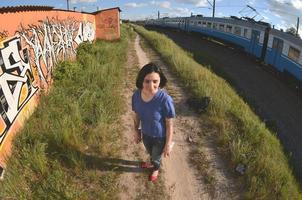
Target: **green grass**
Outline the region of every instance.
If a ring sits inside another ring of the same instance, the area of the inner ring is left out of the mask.
[[[162,57],[175,73],[198,99],[204,96],[210,96],[213,98],[207,116],[217,130],[216,137],[221,149],[229,156],[232,169],[239,163],[246,165],[247,169],[243,179],[247,188],[244,197],[247,199],[302,199],[299,187],[288,164],[288,160],[284,153],[281,145],[277,138],[273,135],[252,111],[249,107],[230,86],[227,82],[214,74],[206,68],[194,61],[191,55],[183,50],[172,41],[162,34],[152,31],[148,31],[143,28],[138,26],[134,26],[136,31],[144,37],[150,44]]]
[[[64,61],[57,66],[54,72],[54,83],[48,95],[42,95],[38,107],[34,113],[27,121],[23,129],[14,140],[12,156],[7,161],[7,168],[4,181],[0,182],[0,199],[80,199],[116,199],[117,187],[116,179],[119,174],[114,172],[114,166],[107,162],[111,158],[118,157],[120,150],[119,135],[121,131],[119,124],[124,104],[121,94],[124,65],[126,61],[126,53],[129,37],[129,30],[122,28],[121,40],[113,42],[97,41],[93,44],[83,44],[78,48],[76,62]]]

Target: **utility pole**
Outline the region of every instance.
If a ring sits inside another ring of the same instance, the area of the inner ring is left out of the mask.
[[[296,37],[298,37],[299,23],[299,17],[297,17],[297,21],[296,32]]]
[[[215,0],[213,0],[213,12],[212,16],[214,19],[215,15]]]
[[[208,0],[207,1],[210,5],[212,8],[213,11],[212,14],[213,19],[215,16],[215,0],[213,0],[213,4]]]
[[[160,17],[160,12],[158,10],[158,20]]]
[[[67,0],[67,10],[69,10],[69,0]]]

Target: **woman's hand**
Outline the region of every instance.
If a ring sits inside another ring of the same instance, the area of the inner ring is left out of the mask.
[[[169,156],[172,150],[174,143],[172,140],[173,136],[173,118],[166,118],[166,145],[165,145],[163,153],[164,153],[164,157],[165,157]]]
[[[170,142],[172,143],[167,143],[164,148],[164,157],[170,156],[170,154],[174,145],[174,142]]]
[[[134,133],[134,142],[137,144],[141,142],[142,140],[142,138],[141,131],[139,130],[134,131],[137,133]]]
[[[139,127],[140,123],[140,119],[137,113],[133,112],[134,126],[135,133],[134,134],[134,142],[137,144],[141,142],[142,141],[142,137],[141,130]]]

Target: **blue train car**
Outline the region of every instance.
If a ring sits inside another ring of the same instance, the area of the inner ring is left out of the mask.
[[[248,52],[261,60],[277,69],[279,71],[288,73],[301,82],[302,80],[302,57],[301,53],[302,49],[302,41],[301,39],[287,33],[271,28],[269,24],[262,22],[257,22],[250,20],[243,20],[235,17],[227,18],[216,18],[197,16],[188,17],[166,18],[154,20],[152,24],[158,26],[183,30],[189,32],[195,32],[229,42],[233,43],[239,46],[243,47],[244,51]],[[150,22],[146,22],[147,25],[151,24]]]
[[[286,72],[292,75],[299,80],[302,81],[302,58],[301,54],[302,48],[302,40],[287,33],[272,29],[269,34],[269,38],[267,47],[267,51],[265,59],[265,62],[275,67],[278,71],[282,72]]]
[[[209,36],[218,38],[225,41],[230,42],[243,47],[245,51],[259,58],[261,58],[264,40],[267,26],[243,20],[230,18],[215,18],[205,17],[199,18],[195,17],[191,17],[189,25],[189,31],[198,32]]]

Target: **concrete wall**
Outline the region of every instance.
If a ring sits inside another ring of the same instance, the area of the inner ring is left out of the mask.
[[[114,8],[92,14],[55,10],[22,10],[4,13],[0,13],[0,114],[0,169],[5,167],[5,158],[10,155],[12,139],[18,130],[22,127],[26,120],[34,110],[38,103],[40,95],[42,91],[47,91],[51,85],[52,79],[52,73],[57,63],[61,60],[75,58],[77,46],[85,41],[93,41],[97,38],[110,40],[119,38],[120,34],[119,25],[119,8]]]

